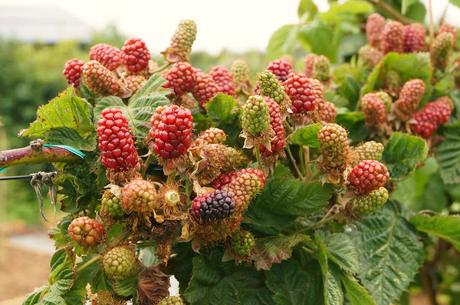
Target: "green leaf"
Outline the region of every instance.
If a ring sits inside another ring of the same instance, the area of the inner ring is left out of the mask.
[[[313,0],[300,0],[298,7],[298,17],[303,21],[311,21],[318,12],[318,9],[316,5]]]
[[[449,3],[459,8],[460,8],[460,0],[449,0]]]
[[[38,304],[41,298],[42,294],[46,291],[47,287],[45,287],[47,286],[36,289],[34,292],[30,293],[22,304],[23,305],[33,305]]]
[[[306,235],[298,233],[293,233],[295,234],[288,235],[270,236],[272,237],[261,238],[257,239],[256,246],[252,258],[254,261],[256,269],[261,270],[269,270],[274,263],[278,263],[291,257],[293,248],[299,244],[309,242],[310,238]]]
[[[295,48],[298,30],[298,25],[294,24],[289,24],[281,27],[274,32],[270,38],[266,50],[266,56],[268,60],[272,60],[280,57],[286,54],[290,54]]]
[[[318,247],[318,253],[316,253],[316,257],[321,267],[322,274],[323,280],[323,287],[324,305],[340,305],[344,303],[344,297],[340,282],[335,271],[333,270],[333,266],[329,264],[328,259],[326,246],[319,233],[315,235],[315,241]]]
[[[160,263],[162,262],[157,258],[156,254],[156,250],[157,250],[155,246],[150,246],[146,247],[142,247],[140,253],[139,258],[142,263],[145,267],[149,267]]]
[[[333,189],[330,185],[324,185],[320,183],[306,183],[290,178],[275,178],[268,179],[266,186],[261,194],[251,203],[247,212],[245,220],[251,228],[265,234],[277,234],[294,225],[297,218],[301,216],[306,216],[318,211],[327,205],[329,199],[332,195]]]
[[[322,126],[323,125],[319,123],[316,123],[301,127],[297,129],[290,135],[289,140],[291,143],[299,145],[303,145],[317,148],[320,144],[317,136]]]
[[[331,4],[329,10],[325,12],[321,13],[321,19],[326,22],[333,24],[338,24],[342,23],[347,20],[349,20],[350,16],[355,17],[358,15],[370,14],[373,10],[372,5],[366,1],[360,0],[349,0],[342,3],[335,3]]]
[[[320,54],[324,55],[330,59],[332,63],[337,62],[338,52],[338,48],[342,35],[341,31],[339,27],[334,28],[323,23],[318,21],[316,21],[303,26],[299,32],[298,37],[301,43],[311,52],[316,54]]]
[[[359,251],[359,261],[360,271],[358,275],[362,283],[372,295],[377,304],[382,305],[387,305],[399,299],[400,296],[408,287],[417,273],[424,259],[424,254],[423,243],[420,241],[416,231],[402,216],[400,206],[395,203],[390,201],[380,210],[376,213],[365,218],[360,222],[355,223],[356,227],[355,231],[351,232],[352,238],[357,244],[356,246]]]
[[[444,134],[445,138],[438,147],[436,151],[436,158],[439,164],[441,176],[445,184],[451,184],[460,183],[460,127],[451,127],[453,128],[448,128],[446,133]]]
[[[222,262],[222,253],[218,251],[214,251],[209,254],[198,256],[193,259],[193,268],[192,277],[188,287],[183,295],[188,303],[200,305],[261,305],[263,304],[270,305],[274,304],[270,294],[264,283],[264,279],[263,274],[257,272],[252,268],[245,266],[237,266],[232,262]]]
[[[399,132],[393,132],[385,147],[383,154],[383,160],[389,171],[392,179],[400,179],[405,177],[415,170],[416,167],[426,159],[428,152],[428,145],[422,138],[415,136]]]
[[[391,199],[404,203],[404,205],[413,211],[427,210],[427,209],[440,212],[442,209],[447,208],[448,200],[445,187],[439,173],[439,167],[435,159],[430,157],[431,158],[426,159],[423,166],[417,168],[414,173],[398,183],[396,189],[391,194]]]
[[[321,271],[317,262],[313,261],[309,262],[307,268],[300,265],[298,261],[294,260],[289,260],[273,266],[266,274],[267,279],[266,283],[269,289],[272,291],[274,300],[277,305],[322,305],[324,304],[322,292],[323,290],[321,276]]]
[[[48,103],[40,107],[37,111],[37,119],[30,124],[29,128],[20,132],[20,137],[40,138],[51,144],[60,144],[72,146],[78,149],[91,150],[95,149],[95,136],[96,134],[93,122],[93,107],[83,99],[76,95],[73,88],[69,87]]]
[[[399,54],[391,52],[387,54],[371,72],[365,85],[362,89],[361,94],[363,94],[378,90],[383,88],[387,73],[390,71],[398,73],[401,79],[401,82],[404,83],[412,79],[417,78],[423,80],[425,84],[425,98],[429,98],[431,91],[431,74],[432,70],[429,55],[428,53]]]
[[[127,119],[130,125],[131,131],[136,138],[137,144],[142,144],[150,128],[150,119],[157,107],[170,104],[166,94],[168,91],[163,90],[162,87],[164,80],[160,75],[152,75],[145,85],[133,96],[129,100],[128,106],[119,97],[113,96],[105,97],[99,100],[95,107],[95,118],[99,119],[101,111],[108,107],[121,109],[124,115]]]
[[[222,93],[217,95],[207,103],[205,107],[206,107],[207,113],[209,117],[213,122],[217,126],[221,124],[230,124],[234,122],[238,114],[238,110],[239,110],[237,101],[232,97],[228,95]]]
[[[424,4],[418,0],[410,6],[405,14],[405,16],[411,19],[420,23],[424,23],[427,10]]]
[[[341,278],[342,279],[342,283],[345,289],[345,293],[350,305],[376,305],[375,301],[367,290],[359,284],[357,280],[353,276],[349,274],[343,274]]]
[[[435,215],[433,216],[429,215],[419,214],[411,217],[410,221],[419,231],[427,233],[443,239],[449,242],[460,252],[460,216],[454,215]]]
[[[321,235],[317,236],[322,239],[324,245],[324,249],[329,260],[330,260],[346,271],[353,273],[357,273],[359,264],[358,261],[358,253],[356,249],[349,236],[345,234],[341,233],[333,233],[335,234]]]
[[[336,119],[336,123],[342,126],[349,131],[349,136],[355,144],[356,143],[363,141],[367,138],[370,133],[369,129],[365,126],[364,117],[363,113],[359,111],[355,112],[348,112],[342,113],[337,115]]]
[[[404,16],[407,12],[409,7],[414,4],[418,2],[418,0],[402,0],[401,5],[401,11],[403,15],[404,13]]]
[[[113,289],[118,295],[126,297],[129,297],[135,294],[137,286],[137,275],[132,277],[131,277],[121,280],[113,281],[112,285]]]

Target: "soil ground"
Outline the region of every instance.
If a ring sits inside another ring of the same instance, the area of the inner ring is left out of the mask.
[[[0,305],[12,305],[21,304],[25,295],[33,291],[36,287],[40,287],[47,283],[49,268],[49,261],[52,255],[42,253],[35,251],[31,251],[4,243],[3,241],[0,245]],[[14,299],[7,302],[5,300]]]

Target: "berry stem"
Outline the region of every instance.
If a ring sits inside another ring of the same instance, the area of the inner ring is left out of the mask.
[[[27,146],[22,148],[0,151],[0,167],[20,165],[23,164],[49,163],[52,162],[71,162],[79,159],[79,157],[68,151],[62,148],[56,147],[43,147],[44,142],[41,140],[37,140],[32,142]]]
[[[288,144],[286,147],[286,150],[292,164],[293,165],[296,172],[301,179],[304,179],[304,177],[301,172],[294,157],[293,156],[292,151],[291,153],[290,147]]]
[[[151,73],[154,74],[155,74],[163,71],[168,68],[168,67],[172,65],[172,63],[170,62],[166,62],[166,63],[158,68]]]
[[[142,171],[142,175],[145,179],[146,177],[146,176],[149,166],[152,161],[154,157],[152,153],[150,153],[144,163],[144,167]]]
[[[401,14],[396,10],[388,4],[381,0],[366,0],[369,2],[373,4],[387,13],[393,18],[405,24],[409,24],[413,22],[412,20],[408,18]]]
[[[433,16],[432,1],[430,0],[428,0],[428,5],[429,23],[429,30],[430,42],[430,46],[433,42],[434,38],[434,25]]]
[[[77,268],[76,269],[76,273],[80,273],[80,272],[94,263],[100,260],[101,259],[101,255],[96,255],[89,260],[81,265]]]
[[[260,149],[259,145],[256,145],[255,148],[255,154],[258,165],[258,168],[262,170],[264,169],[263,167],[263,163],[261,159]]]
[[[310,156],[309,147],[307,146],[302,146],[302,150],[303,162],[305,177],[305,181],[309,181],[311,177],[311,173],[312,174],[309,166],[310,160]]]

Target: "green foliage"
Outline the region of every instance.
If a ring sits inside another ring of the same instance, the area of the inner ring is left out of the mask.
[[[460,217],[457,215],[429,215],[419,214],[411,217],[410,222],[415,226],[417,230],[427,233],[431,235],[439,237],[451,243],[458,250],[460,250]]]
[[[353,239],[357,242],[356,247],[359,252],[359,265],[360,269],[358,276],[363,284],[369,291],[378,305],[387,305],[398,299],[400,295],[409,285],[418,271],[424,257],[423,244],[420,242],[419,237],[413,228],[403,216],[400,206],[394,202],[388,202],[386,206],[374,215],[367,217],[360,222],[356,222],[357,229],[351,233]],[[394,281],[396,277],[399,281]]]
[[[322,126],[320,123],[314,123],[316,124],[312,124],[305,126],[304,126],[298,129],[292,134],[291,135],[289,139],[292,144],[303,145],[318,148],[320,144],[317,136]]]
[[[447,130],[445,134],[445,139],[439,146],[436,152],[436,158],[439,164],[441,176],[444,182],[448,184],[456,183],[460,183],[460,133],[459,135],[460,128],[456,127],[452,127]]]
[[[416,166],[423,162],[427,156],[428,152],[428,147],[425,141],[421,138],[397,132],[393,132],[385,147],[383,154],[383,161],[387,167],[390,173],[390,177],[393,179],[400,179],[408,175],[415,170]]]

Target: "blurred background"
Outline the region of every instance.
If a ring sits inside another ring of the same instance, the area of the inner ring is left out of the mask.
[[[318,19],[312,20],[308,13],[298,13],[299,0],[234,0],[230,1],[210,0],[172,0],[164,1],[140,0],[122,1],[90,0],[0,0],[0,150],[8,149],[27,145],[27,140],[17,137],[18,132],[34,120],[37,107],[45,103],[66,87],[62,71],[64,62],[71,58],[88,59],[88,49],[94,44],[102,42],[121,47],[126,38],[139,37],[146,41],[153,57],[160,61],[160,52],[166,48],[178,22],[183,19],[192,19],[197,22],[198,32],[191,60],[193,65],[206,70],[210,67],[219,64],[229,67],[234,59],[241,58],[248,62],[252,71],[261,71],[269,61],[288,52],[300,60],[309,51],[325,54],[338,66],[365,43],[361,28],[365,16],[372,10],[371,1],[339,1],[315,0],[315,4],[322,14]],[[20,304],[24,294],[46,281],[48,270],[47,266],[52,247],[46,236],[46,228],[54,224],[54,220],[59,218],[59,213],[52,208],[47,209],[46,214],[49,221],[45,222],[41,219],[35,194],[28,181],[0,182],[0,305]],[[442,19],[456,26],[460,25],[460,10],[443,0],[432,0],[434,22]],[[405,15],[420,22],[429,20],[425,10],[417,4],[429,2],[420,0],[407,1],[391,0],[393,6],[402,6],[401,2],[410,3]],[[341,26],[342,30],[339,53],[330,53],[324,46],[330,43],[326,31]],[[1,174],[28,174],[44,168],[27,166],[10,169]],[[299,25],[303,26],[294,42],[289,35]],[[344,2],[354,2],[360,4],[352,7],[340,6]],[[306,26],[306,20],[313,22]]]

